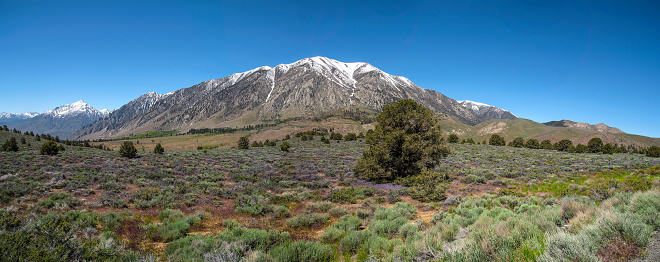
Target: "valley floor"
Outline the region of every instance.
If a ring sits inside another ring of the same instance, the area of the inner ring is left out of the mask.
[[[42,156],[37,149],[41,142],[29,140],[30,146],[17,152],[0,152],[0,227],[0,261],[69,260],[186,261],[622,261],[657,257],[658,232],[660,228],[660,159],[630,154],[576,154],[552,151],[482,145],[450,144],[452,152],[436,169],[408,185],[373,184],[357,178],[351,170],[366,146],[363,140],[321,142],[318,136],[308,142],[292,137],[290,152],[281,152],[278,145],[240,149],[167,150],[163,156],[140,151],[139,158],[125,159],[116,152],[70,146],[57,156]]]

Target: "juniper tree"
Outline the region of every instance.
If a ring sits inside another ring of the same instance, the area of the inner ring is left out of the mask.
[[[505,146],[506,144],[505,139],[500,136],[497,134],[493,134],[489,139],[489,145],[501,146]]]
[[[11,152],[15,152],[19,150],[16,138],[14,137],[9,138],[11,139],[6,140],[4,144],[2,146],[2,151]]]
[[[156,154],[162,154],[164,153],[164,149],[160,143],[158,143],[155,147],[153,151],[155,155]]]
[[[238,149],[249,149],[249,138],[246,136],[242,136],[244,137],[239,138],[238,143]]]
[[[131,141],[125,141],[121,146],[119,150],[119,152],[120,156],[128,158],[136,158],[137,156],[137,150]]]
[[[364,179],[372,181],[387,181],[418,174],[424,169],[435,167],[441,158],[449,154],[449,150],[441,140],[441,127],[438,119],[432,111],[411,99],[404,99],[383,107],[381,112],[376,119],[377,123],[372,132],[368,132],[366,139],[369,148],[365,150],[353,170]]]
[[[521,137],[517,137],[509,143],[510,148],[511,147],[515,147],[522,148],[524,145],[524,139]]]
[[[597,138],[592,138],[588,143],[587,147],[588,147],[590,153],[598,153],[602,151],[603,146],[603,142],[601,138],[595,137]]]
[[[57,143],[51,140],[43,144],[41,148],[40,149],[40,153],[43,155],[50,155],[52,156],[57,155],[60,149],[57,144]]]

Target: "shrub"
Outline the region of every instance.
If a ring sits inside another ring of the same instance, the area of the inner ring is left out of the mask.
[[[342,136],[341,133],[336,133],[332,132],[329,137],[331,137],[328,139],[333,140],[342,140]]]
[[[43,155],[48,155],[53,156],[58,154],[59,150],[57,143],[51,140],[43,144],[40,149],[40,153]]]
[[[335,217],[340,217],[348,213],[347,209],[343,207],[339,206],[334,206],[336,207],[332,207],[328,212],[329,215]]]
[[[303,227],[309,227],[315,225],[325,224],[328,221],[329,217],[327,214],[311,213],[304,213],[297,216],[288,220],[287,220],[286,224],[290,227],[294,228]]]
[[[450,143],[458,143],[459,141],[459,137],[455,134],[450,134],[448,137],[447,142]]]
[[[272,212],[275,206],[268,204],[268,199],[262,195],[254,194],[250,194],[240,193],[235,201],[235,205],[234,210],[238,213],[245,213],[253,215],[263,215]]]
[[[357,139],[357,135],[354,133],[348,133],[344,136],[344,140],[347,141],[353,141]]]
[[[441,141],[441,128],[438,119],[432,111],[411,99],[403,99],[382,108],[382,112],[377,117],[376,129],[367,136],[367,143],[369,147],[355,165],[354,171],[364,179],[374,181],[391,181],[397,178],[418,174],[425,168],[433,168],[441,158],[449,154],[449,150]]]
[[[287,152],[288,152],[291,146],[288,142],[285,142],[281,143],[280,147],[280,151]]]
[[[280,218],[287,218],[291,216],[291,212],[289,208],[285,205],[279,205],[275,207],[274,210],[275,217]]]
[[[333,259],[332,250],[329,246],[313,241],[300,240],[287,245],[276,247],[269,252],[270,256],[277,261],[330,261]]]
[[[322,212],[326,212],[332,208],[332,203],[328,202],[318,202],[316,203],[311,203],[307,205],[307,209],[311,210],[312,211]]]
[[[447,173],[436,172],[427,169],[416,175],[400,179],[394,182],[397,184],[409,187],[407,190],[408,194],[415,199],[424,202],[437,201],[441,201],[446,198],[445,191],[448,186],[450,179]]]
[[[119,150],[119,152],[120,156],[128,158],[136,158],[137,156],[137,149],[136,149],[131,141],[124,141]]]

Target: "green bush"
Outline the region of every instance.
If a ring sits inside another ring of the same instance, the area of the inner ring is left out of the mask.
[[[51,140],[52,141],[48,141],[42,145],[40,149],[40,153],[43,155],[48,155],[53,156],[58,154],[59,150],[57,143]]]
[[[11,137],[10,139],[6,140],[4,144],[2,146],[2,151],[9,152],[15,152],[19,150],[17,141],[15,137]]]
[[[412,198],[423,202],[440,201],[444,200],[446,198],[445,191],[448,186],[450,179],[447,173],[436,172],[427,169],[422,171],[420,174],[399,179],[393,183],[409,187],[406,191]]]
[[[309,227],[315,225],[320,225],[324,224],[328,221],[329,217],[327,214],[311,213],[304,213],[290,219],[285,223],[290,227],[294,228],[303,227]]]
[[[353,141],[357,139],[357,135],[354,133],[348,133],[344,136],[344,140],[347,141]]]
[[[450,143],[458,143],[459,141],[459,137],[455,134],[450,134],[448,137],[447,142]]]
[[[340,217],[348,213],[347,209],[343,207],[339,206],[334,206],[336,207],[332,207],[328,212],[329,215],[335,217]]]
[[[277,218],[287,218],[291,216],[291,212],[289,208],[285,205],[279,205],[274,208],[274,213]]]
[[[326,245],[317,242],[303,240],[297,241],[290,244],[277,247],[271,250],[268,254],[276,261],[331,261],[333,258],[332,248]]]
[[[238,213],[245,213],[253,215],[263,215],[272,212],[275,206],[267,204],[269,203],[267,198],[261,195],[257,194],[250,194],[240,193],[236,199],[234,209]]]
[[[311,203],[307,205],[307,209],[312,211],[321,212],[326,212],[332,208],[332,203],[328,202],[318,202],[314,203]]]
[[[280,151],[287,152],[288,152],[291,147],[291,144],[287,142],[282,142],[284,143],[281,143],[280,147]]]

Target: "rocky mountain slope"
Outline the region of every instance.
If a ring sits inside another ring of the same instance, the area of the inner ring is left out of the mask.
[[[152,105],[143,107],[145,111],[138,114],[124,114],[121,109],[114,112],[108,117],[117,121],[101,121],[83,128],[68,138],[75,139],[97,139],[126,136],[130,134],[153,130],[178,130],[183,131],[193,128],[249,125],[296,117],[312,117],[351,107],[377,111],[383,106],[400,99],[411,98],[423,104],[435,112],[446,114],[470,125],[478,124],[482,119],[456,101],[436,91],[421,88],[405,77],[390,75],[367,63],[344,63],[324,57],[314,57],[300,60],[290,64],[281,64],[274,67],[264,66],[245,72],[203,82],[197,85],[175,91],[168,95],[158,98]]]
[[[513,119],[517,118],[515,115],[508,111],[494,106],[472,101],[467,100],[458,101],[459,104],[468,109],[473,113],[478,116],[484,121],[495,119]]]
[[[16,125],[16,129],[23,131],[32,131],[41,134],[50,134],[54,136],[59,136],[63,138],[84,126],[95,122],[99,119],[108,115],[108,110],[98,110],[81,100],[77,102],[61,106],[51,110],[44,112],[21,123]]]

